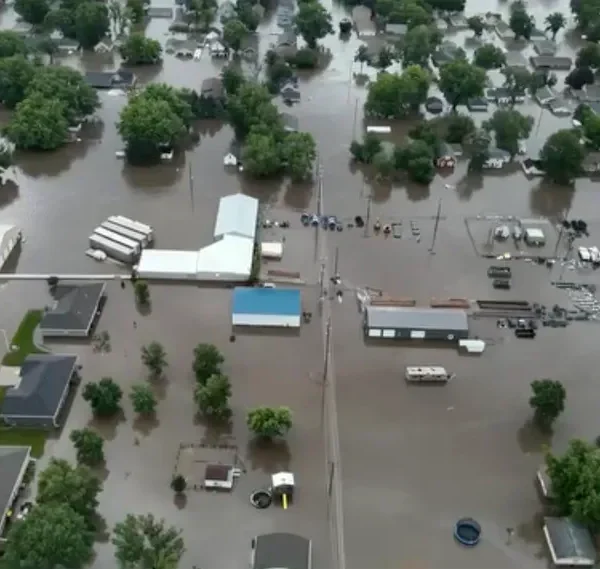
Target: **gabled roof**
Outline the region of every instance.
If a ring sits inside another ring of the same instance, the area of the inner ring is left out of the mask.
[[[2,522],[6,514],[7,509],[11,506],[10,501],[16,484],[19,480],[19,476],[24,466],[25,462],[29,459],[30,447],[20,446],[0,446],[0,527],[2,526]]]
[[[215,225],[214,236],[216,240],[227,235],[235,235],[254,240],[256,233],[256,227],[258,216],[258,200],[252,197],[241,194],[233,194],[220,199]]]
[[[105,283],[88,283],[86,284],[58,285],[54,290],[53,295],[56,303],[43,317],[39,327],[43,331],[47,330],[73,330],[84,331],[88,330],[95,315],[95,311],[104,292]]]
[[[8,388],[5,393],[0,410],[0,416],[7,417],[25,416],[43,419],[52,418],[56,415],[64,392],[72,376],[78,357],[69,355],[36,354],[27,356],[20,370],[21,379],[18,385]]]

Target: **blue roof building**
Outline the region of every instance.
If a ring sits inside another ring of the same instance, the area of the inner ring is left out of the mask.
[[[232,311],[232,326],[287,327],[300,328],[302,307],[300,290],[283,288],[264,288],[236,287],[233,292]]]

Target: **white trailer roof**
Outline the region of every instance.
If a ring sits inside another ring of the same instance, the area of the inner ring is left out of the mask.
[[[215,239],[219,239],[224,236],[229,234],[247,238],[253,240],[255,239],[258,216],[258,200],[249,196],[241,194],[236,194],[222,197],[219,204],[214,233]]]
[[[138,266],[138,273],[143,276],[146,275],[158,275],[173,279],[180,278],[185,275],[196,275],[196,270],[198,253],[194,251],[166,250],[154,249],[145,249],[142,253]]]

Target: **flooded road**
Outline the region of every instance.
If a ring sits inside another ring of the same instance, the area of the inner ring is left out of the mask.
[[[540,536],[541,505],[532,482],[544,442],[529,424],[529,381],[544,376],[562,380],[568,389],[568,403],[551,442],[560,450],[573,435],[593,439],[597,434],[596,325],[574,325],[565,330],[545,330],[535,342],[520,341],[485,322],[474,325],[490,345],[482,358],[461,357],[452,349],[365,345],[353,298],[333,307],[333,337],[343,478],[347,568],[532,568],[547,564]],[[314,322],[298,338],[254,335],[229,343],[229,291],[196,287],[152,286],[153,312],[145,318],[136,313],[131,293],[110,285],[108,305],[98,328],[111,334],[113,353],[97,354],[87,345],[60,345],[56,351],[76,351],[83,361],[85,382],[111,375],[125,386],[144,377],[138,355],[140,346],[154,339],[164,343],[171,360],[155,423],[138,423],[125,400],[125,420],[112,424],[93,424],[106,437],[107,472],[100,508],[109,528],[127,513],[151,511],[183,529],[188,551],[181,567],[199,566],[229,569],[246,562],[251,537],[266,530],[296,531],[315,539],[315,569],[331,567],[323,444],[320,323]],[[579,179],[574,188],[555,187],[539,180],[528,181],[517,166],[479,177],[466,177],[466,163],[424,187],[411,184],[373,184],[349,162],[348,144],[363,133],[362,105],[367,89],[355,85],[353,58],[360,41],[354,36],[346,42],[330,35],[323,43],[333,54],[327,69],[300,78],[302,102],[291,110],[316,140],[323,172],[327,211],[347,220],[365,213],[371,200],[371,217],[419,219],[423,242],[368,237],[355,229],[328,237],[329,263],[338,247],[340,272],[348,283],[371,286],[427,304],[431,297],[491,298],[493,292],[485,273],[487,263],[476,257],[465,230],[464,217],[484,213],[553,217],[565,213],[591,222],[600,199],[594,181]],[[101,124],[85,133],[83,141],[50,155],[21,155],[0,195],[0,222],[21,225],[26,240],[19,258],[9,269],[21,272],[115,272],[114,265],[99,265],[83,255],[90,232],[109,215],[123,214],[154,226],[158,248],[195,249],[210,242],[219,197],[239,191],[258,197],[294,225],[287,235],[285,268],[301,270],[308,283],[304,293],[304,305],[315,311],[318,252],[312,231],[296,229],[300,210],[316,210],[316,186],[253,182],[225,170],[221,163],[234,134],[228,125],[213,122],[200,125],[201,140],[170,164],[145,169],[129,168],[114,157],[121,144],[115,125],[126,98],[102,94]],[[235,493],[227,496],[188,492],[186,504],[174,503],[168,486],[178,445],[216,435],[194,418],[190,353],[197,342],[214,342],[225,354],[234,394],[233,433],[248,470]],[[269,453],[249,447],[243,416],[247,407],[266,403],[292,405],[295,422],[287,445]],[[251,510],[247,498],[251,489],[267,484],[266,471],[290,467],[301,482],[298,504],[288,512]],[[167,54],[161,68],[142,71],[140,82],[159,81],[198,89],[205,78],[219,74],[221,67],[207,59],[183,62]],[[548,283],[559,271],[522,263],[515,266],[515,288],[504,296],[553,303],[562,299]],[[1,288],[4,328],[14,330],[24,310],[47,302],[39,284],[12,283]],[[444,365],[458,376],[447,388],[409,389],[402,379],[404,365]],[[530,101],[519,107],[537,120],[527,148],[534,155],[550,133],[569,124]],[[452,542],[452,523],[465,515],[476,517],[485,529],[482,545],[472,552],[459,548]],[[68,432],[91,421],[88,406],[77,396],[64,434],[48,446],[48,453],[73,458]],[[547,13],[568,10],[568,2],[543,1],[528,5],[540,28]],[[114,69],[119,63],[106,57],[87,56],[64,61],[85,69]],[[466,14],[489,11],[507,13],[508,3],[469,1]],[[261,56],[278,30],[272,15],[261,27]],[[152,20],[146,33],[164,42],[168,38],[166,20]],[[113,567],[111,546],[99,544],[96,569]],[[433,218],[440,203],[443,217],[435,243],[436,256],[426,253],[433,240]],[[560,32],[560,54],[572,55],[578,40]],[[409,128],[408,122],[393,123],[390,140],[402,140]],[[347,14],[343,7],[325,1],[336,23]],[[0,25],[11,28],[15,17],[5,8]],[[447,35],[462,46],[470,31]],[[507,527],[516,531],[507,545]]]

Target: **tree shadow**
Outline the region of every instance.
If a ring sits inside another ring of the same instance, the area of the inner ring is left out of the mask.
[[[109,543],[111,533],[105,518],[96,512],[92,518],[92,522],[94,529],[94,541],[97,543]]]
[[[214,445],[223,442],[223,440],[232,440],[233,424],[232,418],[217,419],[205,417],[202,413],[198,412],[194,416],[194,425],[199,426],[203,426],[205,430],[201,440],[202,444]]]
[[[185,508],[187,504],[187,495],[184,493],[175,493],[173,502],[175,506],[176,506],[178,510],[181,510]]]
[[[110,471],[107,467],[105,459],[102,463],[96,465],[90,468],[96,477],[103,482],[109,477]]]
[[[576,190],[574,186],[560,186],[544,180],[530,191],[529,202],[530,208],[533,214],[545,217],[555,217],[560,216],[568,211],[571,207]]]
[[[3,184],[0,187],[0,210],[8,206],[19,197],[19,186],[12,180],[5,180]]]
[[[456,184],[456,193],[459,200],[465,202],[470,200],[475,192],[483,188],[483,175],[479,172],[466,173]]]
[[[152,391],[159,400],[163,400],[166,398],[167,390],[169,385],[169,381],[164,377],[150,379],[149,381]]]
[[[136,309],[139,315],[145,317],[151,315],[152,311],[152,303],[153,302],[149,301],[145,303],[141,303],[136,300],[135,305],[136,305]]]
[[[530,418],[517,430],[517,441],[522,452],[527,454],[534,453],[542,453],[546,447],[550,446],[553,433],[552,429],[543,429]]]
[[[247,444],[247,459],[253,471],[259,469],[266,473],[273,473],[281,471],[287,471],[290,469],[292,457],[287,441],[283,440],[270,440],[262,438],[254,438]]]
[[[157,417],[155,412],[147,415],[138,415],[133,422],[132,426],[134,431],[139,433],[146,437],[150,435],[153,430],[159,426],[160,422]]]
[[[96,430],[105,440],[110,441],[116,437],[118,425],[125,422],[125,415],[123,409],[120,409],[118,413],[111,417],[92,417],[88,422],[88,426]]]
[[[284,204],[297,211],[305,211],[309,206],[311,201],[313,190],[313,181],[297,182],[292,182],[287,185],[284,194]]]

